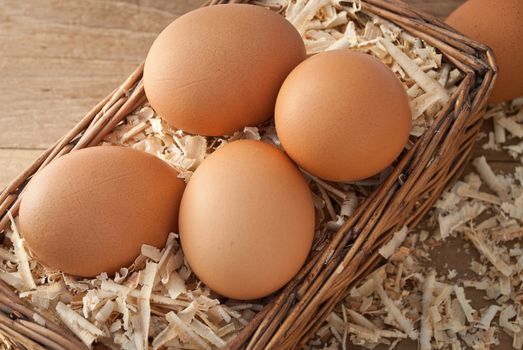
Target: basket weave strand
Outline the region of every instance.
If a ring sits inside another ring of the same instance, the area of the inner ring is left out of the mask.
[[[433,124],[401,158],[385,182],[368,197],[345,224],[330,240],[321,251],[314,253],[296,277],[268,303],[226,348],[231,349],[297,349],[314,335],[330,312],[356,282],[371,273],[381,261],[378,249],[389,240],[392,233],[405,225],[412,227],[417,225],[449,183],[459,176],[470,155],[475,139],[481,128],[482,118],[497,72],[491,49],[459,34],[434,17],[413,10],[401,1],[361,0],[363,10],[388,20],[438,49],[448,61],[464,73],[465,77],[446,105],[438,114]],[[24,187],[31,177],[55,158],[75,150],[96,145],[128,115],[146,102],[142,81],[143,65],[140,65],[123,84],[100,102],[69,132],[48,149],[0,193],[0,231],[5,230],[9,224],[8,211],[17,214]],[[33,321],[34,311],[0,280],[0,330],[4,343],[14,344],[20,348],[85,349],[84,345],[63,326],[46,318],[45,328]],[[229,1],[211,0],[206,5],[221,4]]]

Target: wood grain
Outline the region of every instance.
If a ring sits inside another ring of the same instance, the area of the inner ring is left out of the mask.
[[[36,158],[42,153],[42,150],[20,149],[0,149],[0,188],[2,188],[15,176],[24,170],[24,167],[28,165]]]
[[[50,0],[31,2],[8,0],[2,2],[0,16],[0,73],[2,80],[0,87],[0,102],[6,112],[1,118],[0,147],[23,148],[44,148],[73,126],[82,115],[127,76],[145,56],[148,49],[158,32],[180,14],[199,5],[202,0],[144,2],[131,1],[123,2],[90,0],[82,2]]]

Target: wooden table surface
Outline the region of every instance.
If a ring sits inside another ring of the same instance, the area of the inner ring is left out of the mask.
[[[2,108],[0,115],[0,188],[2,188],[47,147],[65,133],[95,104],[122,81],[144,58],[151,43],[159,32],[177,16],[199,6],[204,0],[120,0],[116,1],[96,0],[73,1],[45,0],[34,1],[0,0],[0,104]],[[443,18],[463,1],[459,0],[407,0],[415,6]]]
[[[16,0],[0,0],[0,104],[2,108],[0,115],[0,188],[2,188],[47,147],[65,133],[93,106],[104,96],[119,84],[145,58],[148,48],[158,33],[177,16],[199,6],[205,0],[120,0],[116,1],[98,0],[69,1],[53,0],[24,1]],[[465,0],[404,0],[416,7],[441,18],[445,17]],[[451,244],[437,255],[434,265],[460,263]],[[510,170],[514,166],[508,158],[495,159],[500,156],[489,152],[485,155],[497,169]],[[499,349],[510,349],[510,341],[504,338]],[[417,349],[416,343],[407,343],[402,349]],[[477,147],[474,154],[486,153]],[[480,295],[473,298],[480,301]]]

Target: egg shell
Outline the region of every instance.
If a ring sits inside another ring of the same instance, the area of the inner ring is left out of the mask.
[[[303,41],[294,27],[279,14],[259,6],[242,4],[229,4],[201,8],[188,13],[175,20],[156,39],[149,52],[144,66],[144,86],[146,95],[152,106],[168,123],[177,128],[195,134],[214,136],[230,134],[245,127],[258,124],[272,117],[278,91],[288,73],[305,58],[305,49]]]
[[[363,179],[375,175],[391,164],[399,155],[407,143],[411,127],[412,115],[407,95],[401,83],[387,66],[372,56],[347,50],[337,50],[317,54],[304,61],[292,71],[284,83],[278,95],[275,112],[275,122],[277,133],[286,152],[298,165],[310,173],[324,179],[336,181],[350,181]]]
[[[142,243],[163,248],[169,232],[176,231],[179,204],[185,185],[174,168],[152,155],[129,148],[106,146],[79,150],[56,159],[31,179],[22,197],[19,216],[20,231],[32,253],[45,265],[69,274],[87,277],[96,276],[102,272],[113,273],[130,264],[140,253]]]
[[[523,0],[470,0],[458,8],[447,18],[446,23],[473,39],[485,44],[493,49],[499,69],[499,75],[494,89],[489,99],[490,103],[497,103],[514,99],[523,95]]]
[[[297,273],[305,261],[312,244],[315,218],[312,196],[307,184],[301,173],[285,154],[273,146],[260,141],[241,140],[233,142],[219,149],[208,157],[193,174],[182,199],[179,219],[182,248],[191,268],[200,279],[214,291],[227,297],[245,300],[263,297],[281,288]]]

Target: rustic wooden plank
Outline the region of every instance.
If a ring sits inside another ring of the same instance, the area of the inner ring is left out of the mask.
[[[191,9],[197,8],[204,4],[205,0],[175,0],[177,1],[169,0],[118,0],[120,1],[139,6],[141,8],[150,8],[155,9],[160,11],[164,11],[173,14],[181,14],[185,13]]]
[[[204,0],[185,0],[181,1],[153,0],[146,1],[140,0],[108,1],[93,0],[73,1],[66,2],[59,0],[48,0],[31,2],[14,0],[2,0],[0,4],[6,9],[2,12],[3,17],[15,18],[20,17],[30,21],[37,21],[48,24],[50,23],[71,26],[76,28],[107,29],[111,30],[120,29],[124,31],[156,33],[160,30],[175,17],[201,5]]]
[[[3,0],[0,4],[0,75],[2,79],[0,86],[0,102],[6,112],[0,118],[0,148],[45,148],[68,130],[98,101],[126,78],[129,73],[143,60],[150,45],[158,33],[178,15],[200,5],[204,0],[168,1],[98,1],[65,2],[57,0],[30,2]]]
[[[42,150],[33,150],[11,149],[0,149],[0,189],[4,187],[18,175],[22,171],[34,161],[42,152]]]

